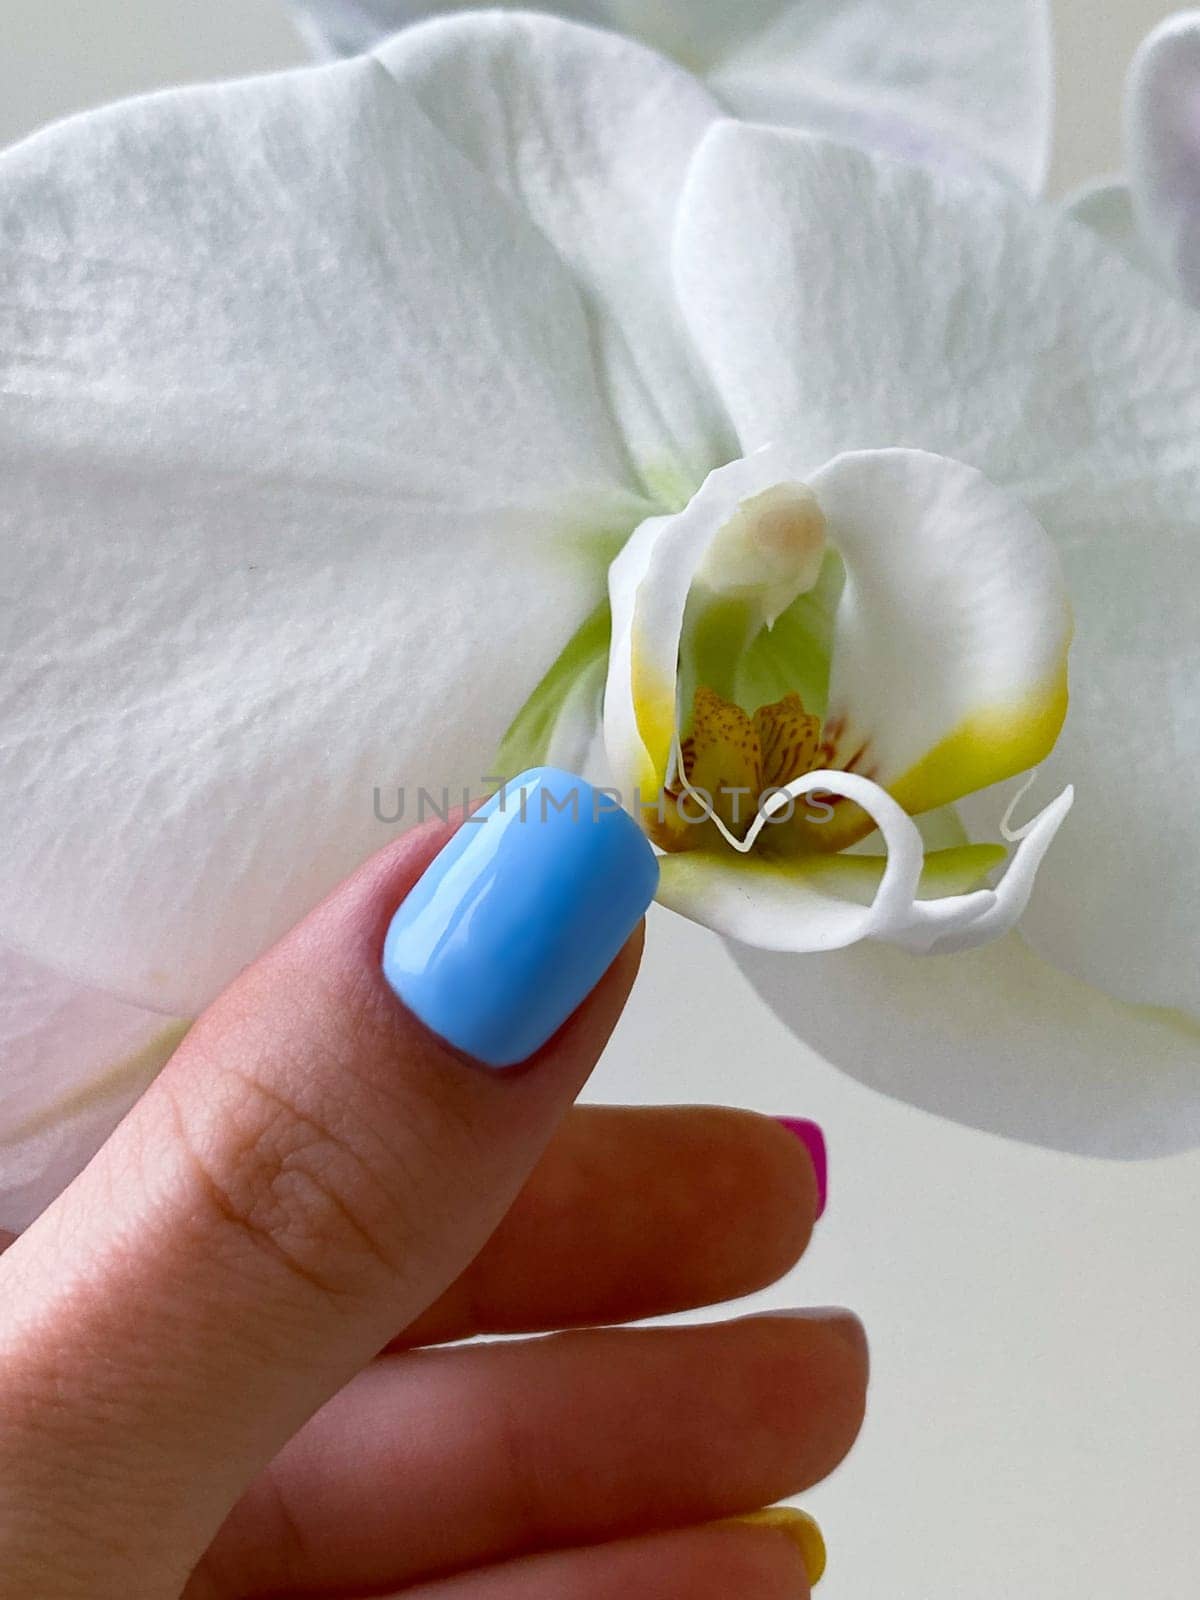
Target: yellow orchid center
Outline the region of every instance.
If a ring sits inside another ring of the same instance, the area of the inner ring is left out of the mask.
[[[737,839],[745,838],[766,797],[819,766],[822,747],[820,719],[806,712],[800,696],[793,691],[774,703],[760,707],[751,715],[707,686],[695,690],[690,733],[681,745],[682,777],[665,790],[660,807],[649,816],[649,830],[656,843],[670,851],[713,846],[721,836],[710,817],[715,816]]]

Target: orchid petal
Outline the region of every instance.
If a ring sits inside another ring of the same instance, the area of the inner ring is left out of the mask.
[[[1063,734],[1042,770],[1052,789],[1076,782],[1076,812],[1044,867],[1022,931],[1050,961],[1120,998],[1200,1012],[1200,898],[1178,864],[1200,851],[1200,820],[1185,775],[1200,761],[1197,541],[1200,537],[1200,322],[1083,230],[997,191],[802,136],[726,123],[706,137],[685,194],[675,255],[684,307],[747,451],[777,439],[816,462],[855,445],[911,446],[968,462],[1027,505],[1059,548],[1075,613],[1071,707]],[[985,793],[963,810],[976,837],[989,836],[980,812],[995,805]]]
[[[522,707],[504,735],[494,761],[497,776],[513,778],[537,765],[550,765],[572,773],[582,772],[600,726],[611,634],[608,606],[602,604],[576,633]]]
[[[1200,11],[1192,10],[1168,18],[1146,38],[1134,59],[1128,78],[1125,105],[1125,129],[1130,188],[1140,236],[1163,277],[1189,304],[1200,304],[1200,118]]]
[[[419,5],[413,0],[289,0],[291,11],[295,14],[296,24],[314,56],[327,60],[364,53],[399,28],[434,12],[434,5]]]
[[[844,560],[845,584],[835,616],[827,728],[836,730],[834,766],[852,762],[917,814],[1035,766],[1050,752],[1061,728],[1067,701],[1066,661],[1071,625],[1060,565],[1046,534],[1020,503],[964,464],[918,451],[889,450],[844,454],[808,479],[826,517],[828,537]]]
[[[842,0],[799,0],[773,6],[773,17],[715,67],[711,79],[715,92],[734,112],[748,119],[822,132],[845,141],[978,176],[981,165],[1035,193],[1041,192],[1048,171],[1053,119],[1053,69],[1050,8],[1046,0]]]
[[[703,365],[697,360],[677,306],[670,268],[673,223],[689,162],[703,134],[720,115],[719,107],[693,77],[637,43],[548,16],[469,13],[407,30],[379,48],[378,58],[451,142],[538,225],[574,274],[594,329],[602,378],[635,466],[652,498],[682,505],[714,464],[736,453],[736,444]]]
[[[731,954],[780,1018],[833,1065],[889,1096],[968,1126],[1082,1155],[1125,1159],[1155,1157],[1200,1145],[1200,1029],[1175,1014],[1124,1005],[1048,965],[1013,932],[1001,941],[942,960],[924,960],[877,942],[802,959],[734,946]]]
[[[606,748],[614,778],[627,795],[637,789],[645,799],[653,798],[666,781],[673,754],[677,728],[679,647],[688,597],[705,558],[720,533],[752,495],[796,475],[781,452],[764,450],[754,457],[736,460],[714,470],[681,513],[646,519],[610,566],[609,586],[612,615],[612,648],[604,711]]]
[[[899,154],[967,168],[985,164],[1037,192],[1045,180],[1052,119],[1051,27],[1046,0],[845,0],[559,0],[543,9],[633,35],[699,73],[708,73],[728,109],[755,120],[812,128]],[[463,9],[464,0],[291,0],[307,40],[322,54],[346,54],[368,49],[388,34],[426,17]]]
[[[758,33],[787,5],[787,0],[653,0],[562,0],[530,5],[518,0],[502,0],[489,11],[513,10],[528,14],[551,12],[562,17],[629,35],[684,63],[692,72],[705,73]],[[289,0],[302,31],[314,49],[324,56],[353,54],[373,47],[386,37],[424,19],[479,9],[466,0]]]
[[[374,811],[373,787],[426,785],[460,800],[533,686],[602,597],[610,550],[648,511],[595,381],[590,328],[574,285],[542,235],[439,135],[378,62],[369,59],[210,89],[171,92],[58,125],[1,156],[0,441],[5,463],[0,780],[6,823],[0,863],[0,937],[87,983],[168,1014],[190,1015],[388,835]]]
[[[1152,259],[1139,230],[1134,211],[1132,194],[1127,184],[1117,179],[1086,183],[1062,202],[1063,213],[1076,222],[1090,229],[1135,267],[1151,276],[1158,276],[1158,266]]]
[[[0,1123],[0,1230],[17,1231],[25,1227],[84,1166],[172,1052],[184,1033],[184,1023],[124,1004],[38,964],[11,949],[0,949]]]

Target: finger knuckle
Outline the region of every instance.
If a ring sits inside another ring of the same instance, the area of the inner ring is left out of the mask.
[[[214,1221],[221,1246],[241,1255],[262,1256],[324,1298],[339,1300],[355,1296],[379,1271],[395,1271],[395,1252],[384,1248],[380,1221],[384,1205],[380,1179],[344,1131],[274,1087],[252,1077],[236,1073],[221,1097],[225,1103],[218,1119],[196,1127],[196,1119],[180,1111],[178,1122],[191,1178],[207,1218]]]

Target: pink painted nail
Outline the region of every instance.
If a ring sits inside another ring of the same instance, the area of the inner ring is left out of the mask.
[[[826,1142],[822,1130],[818,1124],[810,1120],[778,1117],[777,1121],[804,1144],[814,1167],[818,1194],[817,1218],[821,1218],[826,1206],[828,1183],[828,1164]]]

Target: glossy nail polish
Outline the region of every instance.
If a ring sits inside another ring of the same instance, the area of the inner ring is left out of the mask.
[[[798,1548],[804,1563],[810,1586],[815,1586],[825,1572],[827,1561],[826,1546],[820,1527],[810,1515],[798,1509],[787,1507],[775,1507],[728,1520],[735,1525],[772,1529],[787,1536]]]
[[[658,862],[646,837],[613,798],[570,773],[539,767],[516,778],[465,822],[426,870],[392,918],[383,953],[383,975],[398,997],[432,1030],[460,1050],[492,1068],[510,1066],[525,1060],[549,1039],[597,983],[643,916],[658,884]]]
[[[810,1120],[779,1117],[777,1121],[804,1144],[812,1162],[816,1178],[818,1197],[817,1218],[822,1217],[826,1206],[828,1189],[828,1163],[826,1143],[823,1132],[818,1124]]]

